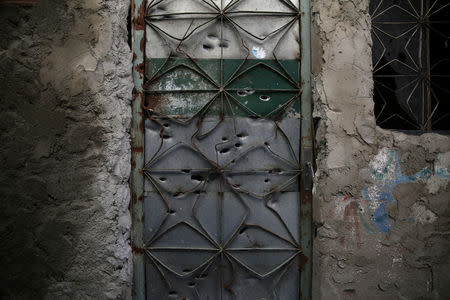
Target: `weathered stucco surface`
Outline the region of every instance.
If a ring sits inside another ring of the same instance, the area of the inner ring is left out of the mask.
[[[2,170],[0,174],[0,232],[1,238],[0,257],[2,269],[0,277],[0,299],[124,299],[129,292],[130,274],[130,253],[129,240],[130,220],[128,208],[129,196],[128,179],[130,166],[129,135],[131,88],[131,53],[127,44],[127,20],[129,0],[38,0],[34,6],[25,6],[0,4],[0,161]]]
[[[450,299],[450,254],[449,250],[450,192],[450,137],[431,133],[415,135],[380,129],[375,125],[372,96],[370,20],[368,13],[368,0],[317,1],[313,3],[313,50],[313,57],[315,117],[316,123],[317,168],[315,181],[314,206],[315,235],[314,240],[314,256],[313,299]]]

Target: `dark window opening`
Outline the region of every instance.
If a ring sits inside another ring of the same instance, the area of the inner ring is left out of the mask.
[[[423,131],[438,130],[450,130],[450,24],[449,20],[450,12],[450,4],[448,0],[371,0],[370,5],[370,12],[372,20],[372,36],[373,44],[372,49],[374,88],[375,116],[379,126],[386,129],[417,130]]]

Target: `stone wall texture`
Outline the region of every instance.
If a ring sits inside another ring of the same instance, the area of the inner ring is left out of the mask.
[[[313,50],[314,114],[316,126],[317,171],[315,175],[314,210],[314,254],[313,299],[450,299],[450,226],[450,137],[433,133],[416,135],[380,129],[375,123],[372,96],[370,18],[368,12],[369,0],[315,0],[312,9],[313,28],[312,32]]]
[[[131,249],[129,245],[130,219],[128,207],[129,197],[130,147],[129,143],[130,103],[132,86],[131,73],[131,54],[127,41],[127,18],[130,1],[114,0],[38,0],[34,5],[0,4],[0,197],[0,258],[2,269],[0,273],[0,299],[125,299],[129,293]]]
[[[1,299],[130,299],[131,267],[129,197],[130,149],[129,138],[131,89],[131,53],[128,43],[127,19],[129,8],[129,0],[38,0],[32,5],[0,4],[0,223]],[[368,13],[368,0],[312,0],[312,35],[314,114],[316,134],[316,166],[314,194],[314,251],[313,300],[354,299],[450,299],[450,172],[450,137],[433,133],[416,135],[380,129],[375,125],[372,96],[370,19]]]

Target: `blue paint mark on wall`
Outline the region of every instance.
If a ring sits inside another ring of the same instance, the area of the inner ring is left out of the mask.
[[[394,189],[398,184],[408,182],[413,182],[421,179],[425,180],[431,178],[431,172],[429,168],[425,168],[413,175],[409,176],[406,175],[401,172],[400,163],[397,150],[387,149],[382,149],[370,165],[370,171],[372,176],[373,184],[363,190],[363,196],[369,203],[369,208],[372,208],[373,213],[369,212],[371,218],[376,228],[381,232],[388,233],[393,224],[387,213],[387,206],[391,201],[396,201],[393,196]]]
[[[449,155],[438,154],[436,158],[434,171],[435,175],[436,176],[441,179],[445,179],[449,180],[450,178],[450,171],[448,166],[450,162],[449,159]]]

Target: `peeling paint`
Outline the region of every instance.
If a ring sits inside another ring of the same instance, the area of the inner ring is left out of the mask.
[[[260,47],[253,46],[255,47],[252,48],[252,52],[254,56],[255,57],[259,59],[264,59],[266,57],[267,53],[267,52],[264,48]]]

